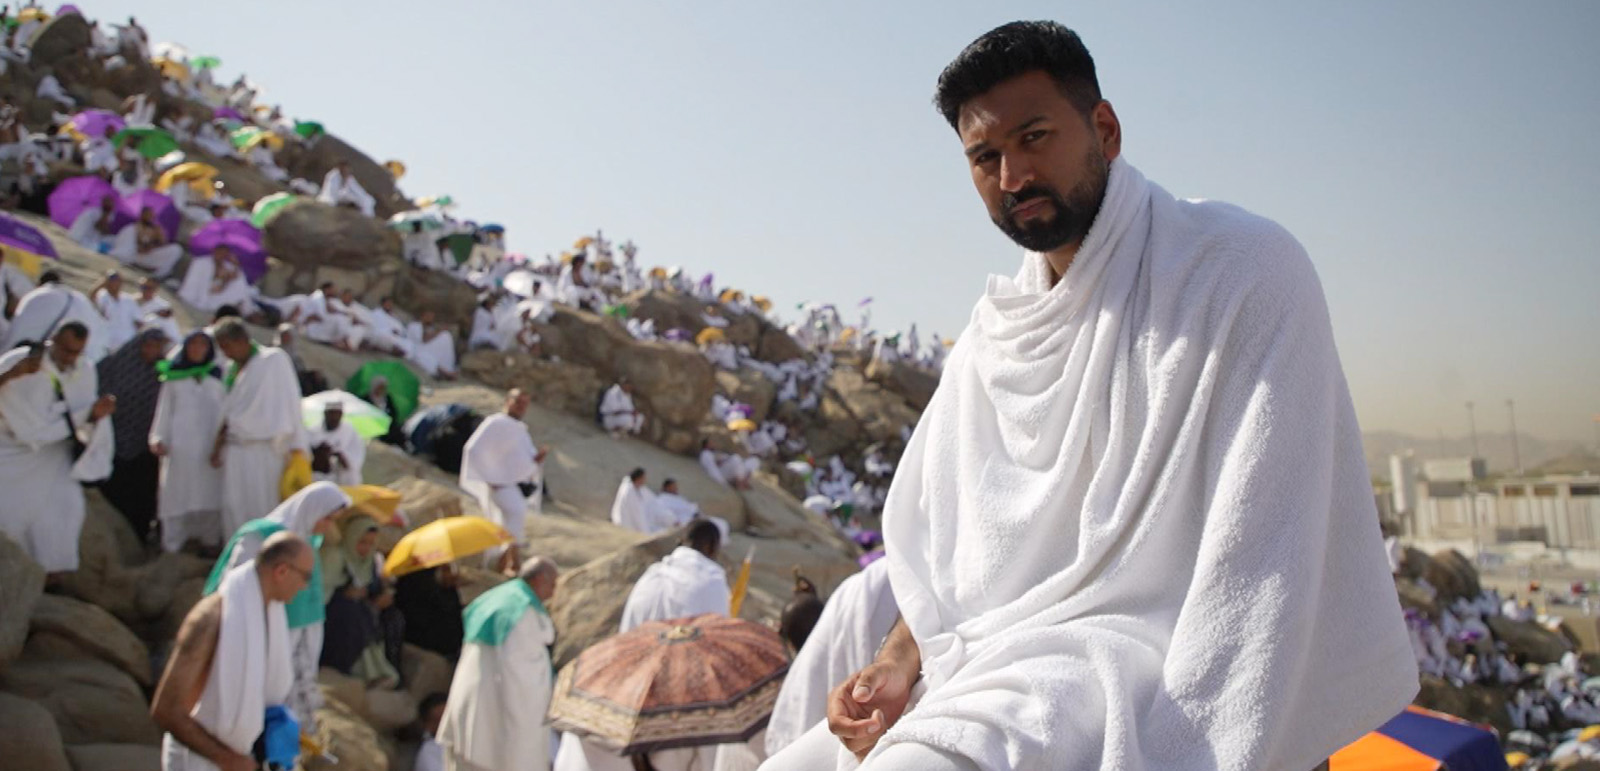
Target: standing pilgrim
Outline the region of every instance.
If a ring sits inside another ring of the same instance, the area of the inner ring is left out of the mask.
[[[117,271],[109,271],[98,285],[91,290],[89,297],[106,321],[105,328],[107,335],[108,350],[116,351],[134,337],[139,328],[141,315],[139,300],[122,292],[124,281]]]
[[[217,591],[227,573],[255,557],[269,539],[283,531],[306,540],[316,549],[325,535],[334,531],[335,521],[351,504],[350,498],[333,483],[317,482],[302,489],[262,518],[249,521],[232,534],[223,549],[203,589],[205,595]],[[324,579],[321,559],[314,562],[303,589],[286,603],[294,685],[285,702],[302,726],[314,727],[315,711],[323,703],[317,677],[323,644],[325,620]]]
[[[531,499],[539,502],[544,452],[535,445],[523,420],[532,398],[520,389],[512,389],[507,395],[503,411],[486,418],[464,444],[459,482],[463,490],[477,498],[484,516],[507,530],[515,540],[503,553],[500,569],[508,569],[518,564],[520,550],[526,542],[525,519]]]
[[[824,722],[766,764],[772,770],[862,765],[870,769],[1310,769],[1401,710],[1418,690],[1417,667],[1389,576],[1359,431],[1337,354],[1322,290],[1304,249],[1280,226],[1228,204],[1174,199],[1124,160],[1118,115],[1101,96],[1092,59],[1076,34],[1054,22],[1016,22],[997,28],[970,44],[940,75],[935,101],[959,138],[989,218],[1026,251],[1016,278],[991,277],[898,466],[883,514],[888,573],[902,616],[873,662],[834,688]]]
[[[630,592],[624,607],[619,632],[626,632],[643,623],[690,617],[705,614],[727,615],[730,611],[731,593],[725,569],[716,561],[723,537],[719,527],[707,520],[699,520],[691,526],[682,544],[661,560],[649,566]]]
[[[463,612],[465,635],[460,662],[456,666],[438,735],[449,771],[512,770],[550,769],[550,731],[544,720],[552,690],[552,669],[548,646],[554,642],[554,625],[544,604],[554,596],[558,575],[554,562],[536,556],[523,563],[516,577],[480,595]]]
[[[340,402],[330,402],[325,406],[323,423],[307,431],[307,443],[311,451],[313,475],[315,479],[329,481],[345,486],[359,485],[362,481],[362,472],[366,451],[366,443],[351,424],[343,420],[344,408]]]
[[[299,384],[290,355],[278,348],[260,346],[252,341],[242,321],[227,318],[213,329],[217,346],[229,360],[223,381],[226,393],[222,404],[222,424],[216,433],[210,463],[223,471],[223,532],[232,533],[248,521],[265,515],[280,502],[280,482],[290,452],[302,450],[303,430],[300,424]]]
[[[161,387],[159,365],[169,344],[164,332],[153,328],[143,331],[96,365],[100,391],[115,398],[118,407],[112,418],[115,452],[111,476],[100,485],[101,493],[127,520],[141,540],[150,537],[157,516],[160,462],[149,448],[148,436],[154,419]]]
[[[222,474],[208,463],[213,438],[221,421],[224,392],[213,341],[204,331],[194,331],[185,340],[170,358],[158,364],[160,391],[148,438],[151,453],[160,458],[158,509],[163,550],[174,553],[192,539],[206,546],[220,545],[225,537],[221,526]]]
[[[115,410],[115,397],[97,395],[97,376],[94,366],[82,358],[90,333],[80,322],[65,322],[58,327],[47,344],[19,347],[0,355],[0,492],[0,530],[18,543],[48,574],[76,571],[79,559],[78,539],[86,513],[81,481],[92,481],[110,474],[111,422],[104,419]],[[92,426],[92,438],[83,439]]]

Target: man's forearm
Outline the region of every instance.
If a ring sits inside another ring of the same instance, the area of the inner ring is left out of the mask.
[[[157,721],[159,726],[172,735],[176,741],[220,767],[224,767],[237,753],[211,734],[191,716],[185,714]]]
[[[920,677],[921,664],[920,657],[920,650],[904,619],[900,618],[896,622],[882,644],[875,659],[876,663],[891,664],[906,674],[909,682],[916,682]]]

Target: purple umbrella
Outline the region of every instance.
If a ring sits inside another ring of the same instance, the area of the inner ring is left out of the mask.
[[[49,195],[47,200],[49,213],[52,220],[64,228],[70,228],[83,211],[90,208],[98,209],[103,199],[108,196],[115,200],[118,196],[112,185],[100,177],[91,175],[74,177],[62,181]]]
[[[861,555],[858,559],[858,565],[863,568],[884,557],[886,552],[882,549],[880,549]]]
[[[76,14],[81,15],[81,11],[76,5],[70,4],[62,4],[57,10],[55,14],[57,17],[69,14]]]
[[[57,254],[51,242],[37,229],[16,219],[0,215],[0,244],[39,256],[55,258]]]
[[[153,210],[155,222],[161,227],[169,242],[175,238],[181,222],[181,215],[171,198],[164,194],[146,189],[123,197],[119,202],[116,216],[113,221],[113,228],[119,230],[129,224],[139,221],[142,210],[148,208]]]
[[[266,251],[261,242],[262,233],[247,220],[225,219],[212,221],[203,226],[191,236],[189,243],[191,253],[198,255],[208,255],[219,246],[228,248],[238,259],[241,268],[250,282],[254,283],[264,275],[267,269]]]
[[[235,109],[230,107],[216,107],[213,112],[213,119],[229,119],[238,121],[242,123],[250,122],[247,117]]]
[[[119,132],[126,128],[126,122],[123,117],[112,111],[101,109],[89,109],[74,115],[69,124],[75,130],[87,137],[94,138],[104,137],[107,128],[111,128],[115,132]]]
[[[693,340],[693,336],[686,330],[681,328],[674,328],[666,332],[663,336],[667,341],[689,341]]]

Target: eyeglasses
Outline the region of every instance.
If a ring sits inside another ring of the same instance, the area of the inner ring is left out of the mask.
[[[287,567],[299,575],[304,583],[309,585],[314,574],[314,570],[303,570],[292,564],[285,563]]]

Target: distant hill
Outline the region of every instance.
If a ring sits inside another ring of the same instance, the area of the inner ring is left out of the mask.
[[[1411,450],[1419,460],[1446,457],[1465,457],[1471,455],[1473,445],[1470,437],[1421,437],[1389,431],[1363,431],[1363,446],[1369,468],[1374,478],[1387,480],[1389,476],[1389,456]],[[1529,471],[1539,470],[1545,473],[1574,473],[1563,469],[1592,470],[1600,472],[1600,462],[1582,442],[1567,440],[1548,440],[1518,432],[1519,446],[1523,468]],[[1486,459],[1491,473],[1515,471],[1513,445],[1510,433],[1479,433],[1478,438],[1478,454]],[[1556,464],[1548,471],[1542,468],[1548,464]]]

